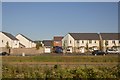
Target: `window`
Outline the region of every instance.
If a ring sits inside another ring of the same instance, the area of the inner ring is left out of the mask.
[[[120,44],[120,39],[119,42]]]
[[[96,44],[96,41],[95,42]]]
[[[71,45],[71,41],[70,39],[70,43]]]
[[[113,40],[112,43],[115,43],[115,40]]]
[[[105,43],[106,47],[108,45],[108,41],[106,39]]]
[[[58,44],[60,42],[57,41],[54,43]]]
[[[81,42],[84,43],[84,41]]]
[[[92,43],[92,40],[89,40],[89,43]]]
[[[2,42],[3,44],[3,39]]]
[[[77,40],[77,43],[79,43],[79,40]]]

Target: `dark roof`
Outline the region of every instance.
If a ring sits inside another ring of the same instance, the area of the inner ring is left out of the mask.
[[[37,40],[32,42],[36,43],[41,43],[43,41]]]
[[[63,36],[54,36],[54,39],[52,40],[57,41],[61,41],[63,38]]]
[[[45,46],[53,46],[53,40],[43,40],[44,47]]]
[[[120,40],[120,33],[100,33],[102,39],[105,40]]]
[[[19,35],[21,35],[28,40],[34,42],[32,40],[22,34]]]
[[[100,40],[99,35],[100,34],[94,33],[68,33],[76,40]]]
[[[8,37],[13,40],[19,40],[11,34],[6,32],[1,32]]]

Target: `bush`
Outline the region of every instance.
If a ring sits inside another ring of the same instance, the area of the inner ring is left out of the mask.
[[[82,68],[80,67],[66,67],[66,68],[59,65],[55,65],[52,67],[47,66],[43,67],[37,66],[33,65],[35,66],[25,65],[16,65],[18,66],[12,65],[4,64],[2,68],[3,74],[2,72],[2,77],[5,78],[41,78],[46,79],[50,78],[50,79],[54,78],[61,79],[67,78],[70,79],[72,78],[77,79],[81,79],[83,78],[87,80],[87,79],[89,80],[100,79],[98,78],[106,79],[104,78],[119,79],[120,77],[120,65],[119,65],[112,67],[103,67],[105,66],[100,67],[96,67],[92,68],[93,67],[87,67],[87,66]]]

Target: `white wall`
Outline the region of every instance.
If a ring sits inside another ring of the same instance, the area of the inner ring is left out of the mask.
[[[115,46],[113,42],[111,42],[115,40],[109,40],[108,40],[107,39],[108,43],[107,47],[110,47]],[[115,39],[116,46],[120,46],[119,40],[116,40]],[[103,41],[103,47],[105,47],[105,42],[106,40],[104,40]]]
[[[88,47],[91,47],[95,46],[99,47],[99,40],[93,40],[92,39],[92,43],[89,43],[89,40],[79,40],[75,40],[75,47],[79,47],[84,46],[85,48],[87,43],[88,43]],[[79,42],[79,43],[76,42],[80,41]],[[81,42],[83,41],[84,43]],[[94,42],[96,41],[96,43]]]
[[[31,48],[36,46],[35,43],[32,42],[28,40],[24,37],[22,35],[18,34],[16,37],[20,42],[22,44],[27,48]]]
[[[85,48],[88,41],[86,40],[75,40],[75,47],[78,47],[85,46]],[[79,41],[79,43],[76,42]],[[81,42],[84,41],[84,43]]]
[[[13,45],[12,43],[13,48],[19,48],[19,41],[18,40],[14,40],[12,41]]]
[[[88,40],[88,46],[91,47],[95,46],[99,47],[99,40],[93,40],[92,39],[92,44],[91,42],[90,44]],[[96,41],[96,43],[94,42]]]
[[[69,47],[70,46],[74,47],[74,42],[75,44],[73,37],[69,34],[67,34],[62,40],[62,45],[63,47],[65,42],[65,47]],[[71,42],[71,43],[70,44],[70,42]]]
[[[1,32],[0,33],[0,47],[6,47],[6,43],[8,42],[10,47],[13,48],[19,48],[19,41],[15,40],[12,40]]]
[[[67,34],[62,40],[62,46],[64,46],[64,41],[65,43],[66,48],[67,47],[70,46],[75,47],[79,47],[84,46],[85,48],[87,43],[88,43],[88,47],[92,47],[95,46],[99,47],[99,40],[93,40],[92,39],[92,43],[89,43],[89,40],[74,40],[72,36],[69,34]],[[70,41],[71,39],[71,43],[70,45]],[[76,42],[79,41],[79,43]],[[84,41],[84,43],[81,42]],[[96,41],[96,43],[94,42]]]

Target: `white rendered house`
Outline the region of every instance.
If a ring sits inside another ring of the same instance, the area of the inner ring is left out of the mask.
[[[31,48],[36,47],[36,42],[35,44],[32,40],[21,34],[17,34],[19,35],[16,35],[16,37],[20,42],[20,44],[26,48]]]
[[[120,48],[120,33],[100,33],[101,43],[102,47],[104,51],[107,49],[114,48],[112,47]]]
[[[11,48],[19,48],[19,40],[12,35],[12,34],[5,32],[0,32],[0,46],[1,48],[5,48],[7,45]]]
[[[68,33],[62,40],[62,44],[63,48],[67,48],[70,49],[70,52],[79,52],[84,53],[87,47],[90,49],[95,50],[99,49],[99,45],[100,41],[99,34],[95,33]]]

